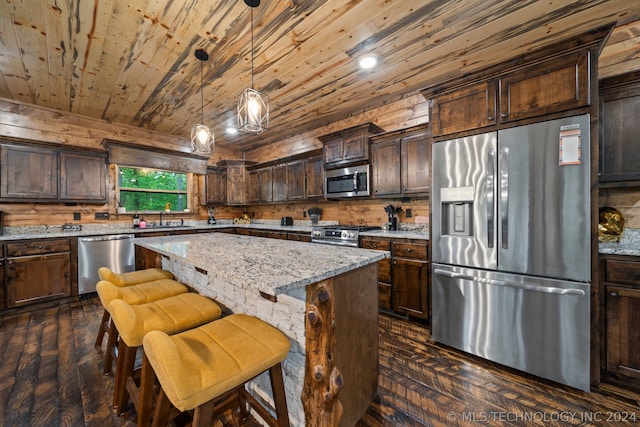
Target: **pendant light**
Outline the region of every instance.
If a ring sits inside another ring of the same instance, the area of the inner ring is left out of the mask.
[[[253,36],[253,8],[259,6],[261,0],[243,0],[251,9],[251,88],[246,88],[238,98],[237,115],[237,126],[239,130],[250,133],[259,134],[268,129],[269,121],[269,100],[268,96],[254,89],[254,78],[253,74],[254,68],[254,60],[253,53],[254,49]]]
[[[200,61],[201,75],[201,124],[194,125],[191,132],[191,144],[193,153],[206,154],[211,154],[214,146],[214,137],[213,132],[204,124],[204,115],[203,111],[204,105],[203,82],[203,62],[209,59],[207,52],[202,49],[197,49],[195,52],[195,57]]]

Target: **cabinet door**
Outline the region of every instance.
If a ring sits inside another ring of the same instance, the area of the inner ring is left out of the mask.
[[[287,176],[288,196],[288,200],[303,200],[305,197],[305,163],[303,159],[299,161],[293,162],[287,164]]]
[[[346,136],[343,142],[343,160],[348,161],[367,160],[369,157],[368,146],[368,135],[361,132],[350,136]]]
[[[324,143],[323,150],[325,163],[332,163],[341,162],[343,159],[343,138],[338,138]]]
[[[589,105],[589,52],[583,52],[548,61],[516,71],[500,79],[500,122],[508,122],[525,118],[539,116]]]
[[[86,201],[107,203],[106,155],[100,154],[86,154],[70,152],[60,152],[60,200],[67,201]]]
[[[0,259],[0,310],[2,310],[6,308],[6,300],[5,279],[5,261],[2,259]]]
[[[640,336],[640,299],[640,289],[610,286],[606,286],[607,348],[607,371],[633,378],[640,379]]]
[[[424,319],[428,318],[428,263],[409,259],[393,258],[392,274],[393,310],[404,313],[408,315]]]
[[[378,142],[372,145],[372,175],[373,193],[375,197],[394,196],[400,195],[402,191],[401,186],[401,167],[400,156],[401,152],[400,139],[396,138],[391,140]]]
[[[307,158],[305,167],[306,179],[306,197],[307,199],[324,197],[324,167],[321,156],[316,158],[308,159]]]
[[[206,204],[216,204],[221,205],[226,203],[227,175],[226,168],[216,168],[214,169],[208,169],[207,172],[205,185],[206,189]]]
[[[7,303],[7,307],[14,307],[52,298],[71,295],[70,274],[70,253],[58,253],[54,254],[30,256],[26,257],[8,258],[6,268]]]
[[[404,195],[428,194],[430,189],[431,143],[429,135],[426,133],[409,136],[402,139],[401,147],[402,181],[402,191]]]
[[[247,172],[248,186],[247,197],[248,203],[255,203],[261,201],[260,194],[261,191],[260,182],[259,170],[253,170]]]
[[[637,137],[640,133],[640,80],[600,95],[600,147],[599,178],[600,183],[610,183],[617,182],[623,185],[628,181],[640,181],[640,152],[638,148]]]
[[[227,167],[227,204],[232,205],[245,205],[245,169],[244,165],[231,165]]]
[[[392,298],[391,259],[387,258],[378,262],[378,291],[379,307],[388,310],[392,310]],[[383,240],[367,238],[362,237],[360,243],[361,248],[390,251],[391,249],[391,242],[388,240]]]
[[[0,170],[1,181],[0,186],[0,197],[11,199],[57,200],[58,190],[58,174],[57,151],[46,147],[34,146],[22,146],[3,144],[0,148],[0,162],[2,166]]]
[[[271,167],[266,167],[258,170],[259,177],[260,195],[260,201],[265,202],[273,202],[273,178],[272,174],[273,172]]]
[[[287,201],[288,194],[287,181],[287,169],[286,165],[273,166],[273,201],[278,202]]]
[[[437,136],[474,129],[496,124],[496,81],[490,81],[472,85],[458,90],[433,97],[432,108],[432,135]]]

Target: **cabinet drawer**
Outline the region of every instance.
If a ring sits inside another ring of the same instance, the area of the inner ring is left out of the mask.
[[[380,282],[391,283],[391,259],[387,258],[378,262],[378,279]]]
[[[366,239],[362,238],[360,244],[361,248],[377,250],[391,251],[391,241],[387,240],[382,240]]]
[[[606,260],[605,280],[608,282],[640,286],[640,262],[613,260]]]
[[[8,257],[13,257],[34,255],[61,252],[70,252],[70,243],[68,239],[53,239],[51,240],[43,240],[27,242],[11,243],[6,244]]]
[[[398,257],[414,259],[421,260],[428,260],[427,251],[427,244],[394,242],[393,247],[393,256]]]

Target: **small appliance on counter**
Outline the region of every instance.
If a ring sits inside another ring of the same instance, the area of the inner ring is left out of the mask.
[[[207,223],[209,225],[215,225],[217,222],[214,216],[212,207],[208,209],[209,213]]]
[[[293,224],[293,218],[289,216],[285,216],[281,218],[281,226],[292,226]]]
[[[394,231],[398,229],[397,214],[401,213],[403,208],[399,207],[395,208],[391,205],[387,205],[384,209],[388,216],[389,221],[388,222],[389,226],[388,229]]]
[[[312,225],[313,226],[317,226],[322,212],[322,209],[317,207],[313,207],[308,210],[309,219],[310,217]]]

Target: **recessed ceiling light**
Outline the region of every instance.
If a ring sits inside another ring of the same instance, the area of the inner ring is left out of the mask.
[[[232,127],[227,127],[226,129],[226,133],[230,135],[234,135],[238,133],[238,130],[236,128]]]
[[[359,59],[359,65],[362,69],[367,70],[374,68],[377,64],[378,60],[376,55],[372,54],[366,54]]]

